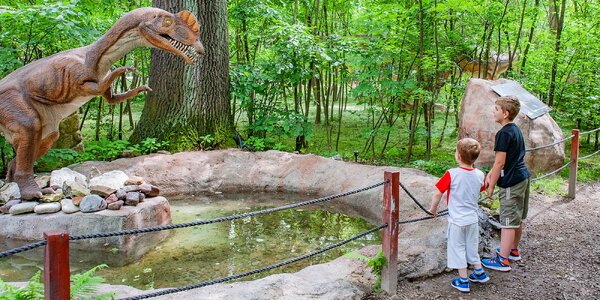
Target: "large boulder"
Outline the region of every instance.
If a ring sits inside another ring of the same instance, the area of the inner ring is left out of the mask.
[[[495,101],[499,96],[492,90],[492,86],[508,82],[511,80],[501,79],[492,81],[480,79],[470,79],[465,90],[459,115],[459,138],[471,137],[479,141],[482,146],[482,151],[476,163],[477,167],[492,167],[495,155],[493,150],[496,132],[501,129],[501,125],[494,121],[493,113],[495,108]],[[533,120],[529,119],[525,114],[519,113],[514,122],[520,127],[525,140],[526,148],[533,148],[551,144],[564,138],[562,131],[549,114],[545,114]],[[563,165],[565,154],[565,143],[560,143],[551,147],[528,152],[525,158],[526,164],[533,173],[544,173],[555,170]]]

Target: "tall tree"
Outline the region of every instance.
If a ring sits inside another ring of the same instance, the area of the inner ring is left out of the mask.
[[[152,52],[149,84],[154,89],[148,96],[140,120],[131,137],[132,142],[138,142],[146,138],[151,137],[169,141],[174,150],[190,149],[199,146],[208,146],[206,136],[211,135],[215,143],[223,143],[231,136],[232,126],[229,97],[229,67],[227,5],[226,0],[203,1],[154,0],[152,5],[175,13],[181,10],[187,9],[197,16],[201,33],[200,38],[205,47],[206,53],[197,65],[188,66],[178,58],[156,51]]]

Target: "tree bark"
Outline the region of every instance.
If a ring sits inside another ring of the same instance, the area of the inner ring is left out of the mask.
[[[196,65],[189,66],[180,58],[160,50],[152,49],[149,85],[154,89],[148,94],[141,118],[130,139],[135,143],[150,137],[168,141],[175,150],[181,150],[193,148],[199,145],[200,137],[211,134],[214,138],[215,143],[220,144],[226,141],[233,131],[233,123],[230,111],[229,94],[229,67],[227,9],[226,0],[203,1],[199,0],[153,0],[153,6],[175,13],[185,9],[189,10],[198,17],[201,33],[200,38],[207,52]]]

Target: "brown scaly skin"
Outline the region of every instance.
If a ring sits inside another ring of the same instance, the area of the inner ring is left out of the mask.
[[[75,111],[82,105],[95,96],[103,96],[111,104],[119,103],[140,93],[152,90],[147,86],[140,86],[121,94],[113,94],[111,87],[113,81],[127,71],[132,71],[136,68],[125,66],[110,70],[114,63],[136,47],[152,47],[165,50],[181,57],[189,64],[194,64],[205,51],[199,39],[199,27],[196,19],[188,10],[175,14],[156,8],[141,8],[129,12],[119,19],[107,33],[94,43],[84,47],[68,50],[33,62],[16,70],[0,81],[0,130],[15,149],[16,157],[9,163],[7,180],[16,182],[20,189],[22,199],[42,198],[41,190],[34,181],[33,167],[35,160],[44,155],[58,138],[60,121]]]

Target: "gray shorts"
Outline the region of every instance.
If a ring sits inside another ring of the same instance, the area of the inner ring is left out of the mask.
[[[499,196],[500,198],[500,220],[501,228],[517,228],[521,226],[522,221],[526,219],[528,211],[530,186],[530,179],[528,178],[510,187],[504,188],[500,188]]]
[[[447,264],[448,268],[455,269],[467,268],[467,264],[471,264],[471,265],[480,263],[480,257],[478,253],[479,241],[479,223],[462,226],[456,225],[452,223],[448,223],[447,257]]]

